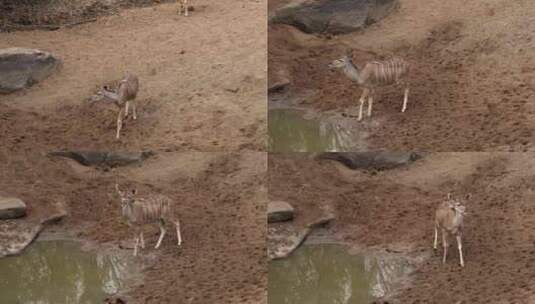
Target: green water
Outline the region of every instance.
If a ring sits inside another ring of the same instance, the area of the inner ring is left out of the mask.
[[[28,247],[22,255],[0,259],[0,303],[27,304],[52,304],[101,303],[107,295],[117,292],[127,271],[128,266],[117,257],[103,254],[97,254],[81,251],[78,243],[70,241],[38,241]]]
[[[268,129],[269,135],[268,148],[270,152],[334,152],[349,151],[358,148],[355,142],[355,137],[354,132],[347,128],[342,127],[341,123],[313,118],[307,119],[302,111],[296,109],[278,108],[269,110],[268,117]]]
[[[358,255],[350,255],[344,246],[329,244],[320,245],[304,245],[287,259],[271,261],[269,266],[268,287],[268,304],[368,304],[375,298],[384,296],[393,290],[396,282],[410,271],[410,265],[403,259],[382,258],[378,257]]]

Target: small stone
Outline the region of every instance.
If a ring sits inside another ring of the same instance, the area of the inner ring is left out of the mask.
[[[282,201],[272,201],[268,203],[268,223],[287,221],[292,220],[294,216],[294,209],[289,203]]]
[[[0,219],[10,219],[22,217],[26,215],[26,204],[21,200],[17,198],[0,198]]]

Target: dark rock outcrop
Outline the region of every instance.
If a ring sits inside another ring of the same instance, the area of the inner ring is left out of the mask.
[[[335,153],[327,152],[319,154],[316,158],[334,160],[339,162],[351,169],[364,169],[387,170],[406,165],[411,163],[422,157],[421,155],[415,152],[399,152],[377,151],[372,151],[368,152],[347,152]]]
[[[61,60],[50,53],[34,49],[20,48],[8,48],[6,49],[0,49],[0,92],[5,94],[29,87],[38,82],[42,81],[55,71],[61,64]]]
[[[92,151],[57,151],[48,153],[49,156],[56,156],[70,158],[85,166],[102,167],[111,167],[111,168],[129,165],[136,163],[140,163],[154,154],[152,151],[134,152],[114,152]]]
[[[280,23],[294,26],[307,33],[318,33],[341,34],[347,33],[359,30],[386,17],[390,12],[398,6],[398,0],[319,0],[315,1],[307,1],[296,4],[291,4],[276,11],[270,21],[273,23]]]

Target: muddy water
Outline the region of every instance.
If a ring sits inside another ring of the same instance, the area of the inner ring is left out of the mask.
[[[350,119],[339,116],[335,117],[319,116],[312,113],[306,113],[301,110],[289,108],[277,108],[269,110],[268,117],[269,141],[268,145],[271,152],[338,152],[364,150],[366,147],[365,140],[366,134],[363,130],[358,130],[358,125],[355,119]]]
[[[107,295],[116,293],[121,287],[131,268],[124,260],[116,256],[82,251],[77,242],[69,241],[38,241],[31,245],[22,255],[0,259],[0,303],[50,304],[101,303]]]
[[[288,259],[271,261],[269,267],[268,296],[268,304],[367,304],[374,299],[385,296],[393,292],[400,279],[413,270],[409,262],[401,258],[385,257],[362,255],[351,255],[344,246],[329,244],[321,244],[317,245],[305,245],[300,248],[292,255]]]

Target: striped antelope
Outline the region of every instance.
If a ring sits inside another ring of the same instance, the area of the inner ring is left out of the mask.
[[[405,112],[407,106],[409,87],[407,83],[405,83],[406,77],[409,71],[409,64],[404,60],[400,58],[393,58],[389,60],[367,62],[361,70],[353,63],[349,55],[345,55],[343,58],[335,60],[329,64],[329,69],[342,69],[344,74],[353,81],[364,88],[360,100],[360,104],[358,120],[362,120],[362,114],[365,98],[369,96],[368,103],[368,108],[367,115],[371,116],[374,92],[376,87],[384,86],[402,83],[405,87],[403,104],[401,112]]]
[[[454,235],[456,238],[458,247],[460,263],[461,267],[464,267],[464,261],[462,251],[462,236],[463,222],[465,214],[465,207],[459,200],[453,199],[450,193],[448,193],[447,200],[443,201],[436,210],[435,216],[434,242],[433,247],[436,251],[438,240],[438,229],[441,228],[443,249],[443,263],[446,262],[448,247],[448,239],[449,235]],[[470,199],[470,195],[467,195],[466,199]]]
[[[137,76],[128,73],[119,83],[115,89],[105,86],[104,85],[92,99],[94,101],[105,99],[112,102],[120,109],[117,120],[117,124],[116,139],[119,139],[123,121],[123,105],[124,107],[124,118],[127,119],[129,114],[129,105],[132,104],[133,119],[137,120],[136,105],[135,101],[139,88],[139,81]]]
[[[178,246],[182,243],[179,220],[173,214],[171,207],[171,199],[163,195],[155,194],[145,197],[136,197],[137,193],[136,189],[129,191],[121,191],[116,183],[116,190],[121,199],[122,216],[126,218],[130,227],[135,228],[135,237],[134,256],[136,256],[139,243],[141,243],[141,248],[145,248],[143,233],[143,227],[148,224],[158,222],[160,229],[160,236],[154,248],[158,249],[166,233],[165,224],[168,222],[174,223],[176,227]]]
[[[189,16],[188,15],[188,9],[189,11],[188,4],[188,0],[178,0],[180,1],[179,14],[180,15],[182,15],[183,12],[185,17]]]

